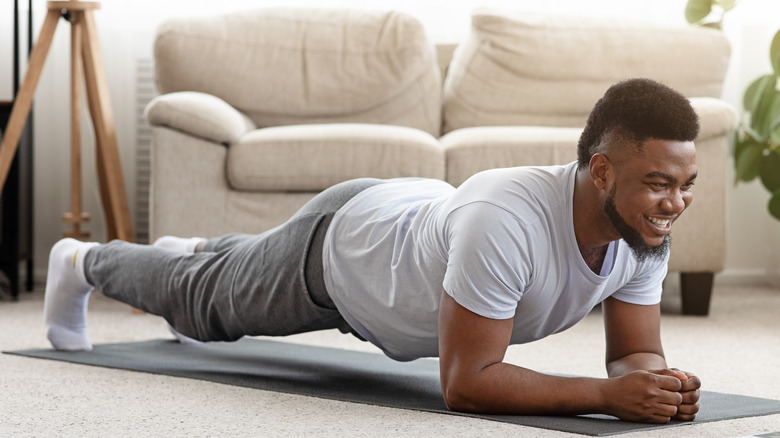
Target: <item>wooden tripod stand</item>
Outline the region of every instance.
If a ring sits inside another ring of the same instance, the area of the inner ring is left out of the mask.
[[[82,222],[89,220],[89,215],[81,211],[81,195],[80,108],[82,76],[86,85],[87,102],[95,133],[97,170],[109,239],[133,240],[133,235],[109,97],[107,81],[105,76],[93,11],[101,6],[98,2],[76,1],[49,1],[47,14],[35,46],[31,54],[28,68],[14,104],[0,150],[0,189],[4,185],[29,113],[36,88],[60,17],[64,17],[71,22],[71,211],[62,215],[65,221],[73,224],[73,230],[64,235],[83,239],[90,235],[79,228]]]

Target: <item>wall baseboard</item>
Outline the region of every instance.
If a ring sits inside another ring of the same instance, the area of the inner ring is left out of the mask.
[[[716,286],[771,286],[775,287],[780,286],[780,269],[773,272],[762,269],[727,269],[716,275],[715,280]]]

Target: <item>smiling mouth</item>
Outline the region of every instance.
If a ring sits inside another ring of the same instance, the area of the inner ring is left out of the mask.
[[[646,216],[649,222],[655,226],[658,230],[664,232],[664,234],[670,230],[672,219],[663,219],[654,217]]]

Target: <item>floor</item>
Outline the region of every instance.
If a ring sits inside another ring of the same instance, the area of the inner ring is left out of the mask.
[[[199,381],[77,365],[0,354],[0,397],[4,413],[0,418],[0,436],[28,437],[41,436],[303,436],[427,437],[432,436],[482,437],[487,436],[563,437],[569,434],[462,417],[370,406],[247,389]],[[780,399],[780,289],[756,287],[725,287],[717,285],[709,317],[687,317],[679,314],[679,298],[672,290],[664,299],[663,335],[669,364],[699,374],[707,390]],[[584,321],[566,332],[529,345],[511,347],[505,360],[541,371],[603,377],[603,331],[599,311],[593,311]],[[151,315],[133,313],[128,307],[95,293],[90,301],[89,330],[94,343],[116,342],[170,337],[162,320]],[[42,321],[43,292],[40,288],[16,301],[0,300],[0,348],[4,350],[47,347]],[[780,414],[620,435],[624,438],[687,437],[739,437],[780,431]],[[290,337],[286,341],[367,351],[377,351],[371,346],[334,330]]]

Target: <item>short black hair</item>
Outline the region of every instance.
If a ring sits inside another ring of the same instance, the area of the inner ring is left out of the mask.
[[[578,143],[578,162],[580,169],[588,166],[591,158],[608,135],[623,143],[632,144],[638,148],[647,140],[653,138],[657,139],[683,141],[693,141],[699,133],[699,122],[698,117],[687,98],[678,92],[663,84],[649,79],[637,78],[623,81],[611,86],[595,105],[589,116]]]

